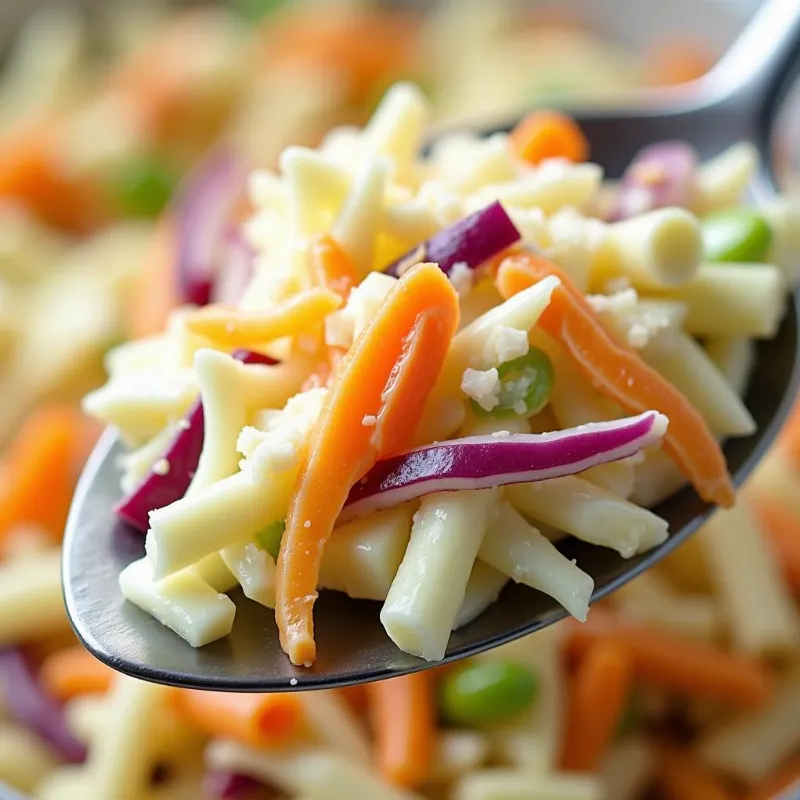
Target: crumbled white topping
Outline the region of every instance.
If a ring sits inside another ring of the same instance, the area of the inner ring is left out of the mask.
[[[292,678],[291,680],[290,678],[289,684],[292,686],[296,686],[298,683],[298,679],[294,678]]]
[[[377,421],[377,417],[374,415],[365,415],[362,419],[362,425],[366,427],[374,427]]]
[[[187,430],[191,427],[191,423],[187,419],[183,418],[178,421],[177,426],[180,430]]]
[[[496,325],[491,330],[484,345],[482,355],[486,366],[496,366],[528,354],[529,349],[528,332],[502,325]]]
[[[490,434],[492,437],[499,438],[506,438],[510,436],[510,431],[506,430],[498,430],[500,431],[495,431]]]
[[[310,520],[306,520],[303,524],[303,527],[307,529],[311,528],[312,524]]]
[[[638,295],[635,289],[629,288],[609,296],[601,295],[587,295],[586,299],[592,307],[594,311],[599,314],[608,312],[611,313],[623,313],[635,310],[638,302]]]
[[[348,348],[373,318],[385,298],[396,282],[396,278],[382,273],[372,272],[351,292],[345,307],[327,317],[325,323],[325,339],[327,345]]]
[[[631,280],[626,276],[621,276],[610,280],[606,283],[603,289],[603,294],[612,295],[623,291],[627,289],[631,288]]]
[[[459,296],[463,298],[472,290],[474,283],[474,275],[473,271],[466,262],[461,261],[452,265],[449,274],[449,279]]]
[[[170,465],[169,461],[165,458],[161,458],[154,462],[152,468],[152,472],[156,474],[161,476],[165,476],[169,473],[170,469]]]
[[[501,386],[498,371],[495,367],[488,370],[476,370],[469,368],[462,373],[461,390],[485,410],[490,411],[498,405]]]

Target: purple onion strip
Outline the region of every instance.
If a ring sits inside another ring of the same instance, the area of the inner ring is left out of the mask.
[[[637,416],[608,422],[590,423],[566,430],[540,434],[512,434],[505,436],[475,436],[425,446],[379,462],[352,489],[339,520],[344,521],[435,492],[478,489],[550,479],[578,473],[595,466],[628,457],[659,441],[666,431],[668,419],[658,412],[649,411]]]
[[[67,725],[62,709],[58,703],[43,690],[30,664],[21,650],[12,647],[0,650],[0,689],[11,712],[14,717],[48,742],[69,762],[78,763],[85,761],[86,750],[83,744],[75,738]]]
[[[407,269],[422,261],[435,262],[447,275],[456,263],[465,263],[471,268],[477,268],[486,261],[521,239],[521,235],[498,200],[439,232],[395,261],[384,270],[387,274],[398,277]]]
[[[184,302],[202,306],[210,302],[215,275],[227,227],[233,210],[244,189],[248,172],[246,165],[232,153],[225,151],[217,151],[209,156],[190,176],[177,200],[176,215],[178,234],[178,278],[181,298]]]
[[[204,439],[204,417],[201,399],[198,398],[187,413],[178,429],[160,457],[169,463],[169,471],[162,475],[151,470],[131,494],[121,500],[114,511],[123,521],[145,533],[149,527],[149,512],[168,505],[184,496],[198,465]],[[245,364],[276,365],[276,361],[270,357],[247,350],[239,350],[233,353],[233,357]]]
[[[238,800],[248,793],[260,788],[264,789],[264,784],[258,780],[242,773],[219,770],[214,770],[205,774],[203,782],[204,796],[221,800]]]
[[[635,157],[624,174],[614,208],[610,216],[611,220],[620,220],[656,209],[670,206],[687,207],[691,201],[698,163],[698,154],[691,145],[683,141],[665,141],[643,148]]]

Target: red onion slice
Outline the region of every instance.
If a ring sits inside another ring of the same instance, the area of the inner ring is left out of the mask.
[[[44,691],[25,655],[17,648],[0,649],[0,689],[12,715],[21,723],[50,743],[67,761],[78,763],[84,761],[86,753],[85,747],[74,736],[67,725],[62,709],[57,702]]]
[[[235,226],[228,226],[222,247],[222,255],[211,292],[211,302],[231,305],[237,305],[241,299],[253,275],[256,252],[247,241],[239,228]]]
[[[645,147],[635,157],[624,174],[615,206],[611,214],[611,220],[620,220],[656,209],[670,206],[689,207],[698,164],[698,154],[691,145],[683,141],[666,141]]]
[[[151,470],[135,490],[115,507],[115,512],[123,521],[145,533],[149,527],[149,512],[168,505],[184,496],[197,468],[203,444],[204,430],[204,417],[201,399],[198,398],[187,413],[178,429],[159,460],[166,460],[169,466],[167,474],[160,474]],[[247,350],[240,350],[233,353],[233,357],[245,364],[274,365],[278,363],[270,357]]]
[[[231,152],[217,151],[208,156],[188,178],[177,201],[176,214],[178,237],[178,276],[181,297],[184,302],[203,306],[210,301],[216,271],[221,255],[221,247],[233,211],[244,190],[248,171],[247,166]]]
[[[654,410],[637,416],[608,422],[590,423],[566,430],[542,434],[517,434],[468,437],[425,446],[379,462],[352,489],[340,517],[341,522],[435,492],[478,489],[543,480],[575,474],[595,466],[628,457],[659,441],[667,430],[668,419]]]
[[[239,800],[255,790],[259,790],[263,793],[266,788],[262,782],[245,774],[220,770],[214,770],[205,774],[203,782],[204,796],[221,800]]]
[[[521,235],[498,200],[439,232],[395,261],[384,270],[387,274],[398,277],[408,268],[422,261],[435,262],[447,275],[456,263],[465,263],[471,268],[477,268],[486,261],[521,239]]]

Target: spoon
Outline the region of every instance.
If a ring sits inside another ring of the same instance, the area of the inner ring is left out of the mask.
[[[314,611],[318,658],[312,669],[294,668],[280,649],[273,613],[235,593],[237,615],[231,636],[196,650],[154,619],[121,598],[117,576],[128,563],[143,554],[143,536],[116,520],[112,508],[120,498],[118,457],[124,450],[113,432],[107,430],[91,456],[77,489],[65,535],[63,567],[65,603],[74,629],[86,647],[103,662],[120,671],[147,680],[179,686],[232,691],[279,691],[329,688],[395,676],[435,665],[397,650],[379,623],[379,605],[330,592],[321,594]],[[638,149],[658,140],[681,138],[693,143],[704,157],[711,155],[744,138],[755,141],[764,157],[779,103],[800,63],[800,0],[770,0],[710,75],[683,89],[663,90],[633,110],[575,114],[592,144],[593,159],[618,176]],[[758,343],[757,361],[745,402],[759,426],[756,434],[727,443],[724,451],[736,485],[742,483],[774,440],[798,387],[798,308],[791,302],[776,339]],[[687,487],[655,510],[669,522],[671,536],[662,546],[626,561],[611,551],[570,538],[559,547],[595,579],[595,600],[605,596],[662,559],[699,528],[711,510]],[[451,636],[445,662],[479,653],[535,631],[566,616],[564,610],[550,597],[514,584],[504,590],[498,601],[477,619]],[[768,170],[758,176],[756,191],[763,196],[774,191]]]

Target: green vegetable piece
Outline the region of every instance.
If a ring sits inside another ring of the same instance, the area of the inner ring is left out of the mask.
[[[232,4],[235,10],[248,22],[255,24],[265,17],[277,11],[286,4],[286,0],[232,0]]]
[[[762,216],[748,209],[732,209],[711,214],[702,220],[702,230],[705,258],[712,262],[759,262],[765,257],[770,245],[772,237],[771,229]]]
[[[488,412],[472,399],[471,404],[475,414],[482,417],[495,417],[503,418],[518,416],[527,417],[535,415],[548,404],[554,381],[554,371],[552,363],[545,352],[535,347],[531,347],[526,355],[498,366],[498,374],[501,380],[501,387],[498,398],[499,404]]]
[[[141,218],[156,218],[168,203],[177,182],[177,176],[169,166],[156,157],[150,156],[141,156],[130,160],[119,168],[111,178],[110,188],[122,213],[129,216]]]
[[[440,690],[440,707],[445,720],[456,725],[478,727],[506,721],[516,716],[534,703],[539,687],[536,675],[527,667],[519,663],[506,660],[472,662],[449,673],[443,681]]]
[[[642,713],[640,700],[636,694],[632,693],[629,698],[618,724],[615,735],[617,740],[622,739],[638,730],[642,722]]]
[[[277,560],[283,534],[286,526],[284,520],[278,520],[268,525],[256,535],[256,541],[260,547],[268,552]]]

